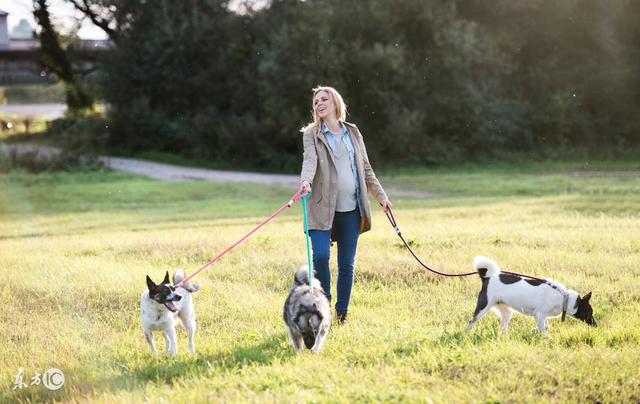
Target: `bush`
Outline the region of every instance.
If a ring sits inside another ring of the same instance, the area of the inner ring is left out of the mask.
[[[98,161],[98,153],[104,150],[108,137],[109,125],[103,117],[96,115],[63,118],[48,122],[46,130],[41,133],[30,135],[21,135],[17,138],[12,139],[16,144],[5,145],[0,152],[0,168],[4,171],[15,169],[23,169],[27,171],[36,173],[46,171],[69,170],[86,170],[99,169],[103,166]],[[58,147],[24,143],[25,142],[44,140],[54,144]]]
[[[369,156],[374,164],[437,164],[544,156],[547,150],[571,153],[572,149],[589,150],[594,154],[606,149],[613,153],[639,147],[638,81],[634,68],[640,60],[638,48],[640,3],[587,0],[583,2],[535,2],[447,0],[438,2],[362,0],[358,2],[275,0],[249,13],[233,13],[225,2],[204,0],[159,1],[126,0],[132,11],[117,38],[117,45],[105,61],[103,92],[111,107],[109,147],[133,153],[151,150],[266,169],[298,171],[302,145],[298,129],[310,120],[310,89],[319,84],[335,86],[349,103],[350,120],[358,124],[366,139]]]
[[[7,172],[14,170],[24,170],[31,173],[36,173],[52,171],[66,171],[83,170],[81,171],[102,169],[102,165],[95,156],[89,156],[76,153],[68,150],[61,151],[41,146],[45,149],[26,148],[16,145],[4,146],[0,152],[0,171]]]
[[[44,134],[45,137],[50,139],[70,153],[78,155],[93,155],[104,150],[109,138],[109,125],[106,119],[98,115],[87,115],[89,116],[70,117],[58,119],[50,122]]]

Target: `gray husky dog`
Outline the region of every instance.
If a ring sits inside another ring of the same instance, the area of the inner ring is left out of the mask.
[[[303,350],[302,344],[314,353],[318,354],[324,342],[330,328],[331,318],[330,306],[319,281],[314,276],[312,289],[308,283],[308,266],[304,265],[296,271],[293,284],[284,305],[283,315],[284,321],[294,348],[298,353]]]

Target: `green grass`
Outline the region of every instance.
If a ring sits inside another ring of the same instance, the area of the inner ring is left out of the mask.
[[[474,254],[490,255],[509,270],[550,277],[582,292],[592,291],[598,328],[591,328],[573,319],[553,319],[547,336],[536,334],[531,317],[515,315],[508,337],[500,335],[497,316],[490,314],[470,333],[465,332],[480,284],[476,278],[440,279],[424,272],[403,249],[379,208],[374,207],[374,229],[360,238],[349,324],[333,326],[321,355],[295,355],[287,339],[280,313],[295,268],[307,260],[299,206],[294,206],[197,278],[204,288],[194,296],[198,321],[197,354],[186,354],[186,334],[178,332],[179,355],[152,357],[141,334],[138,310],[146,273],[157,280],[179,266],[189,272],[226,247],[286,201],[294,190],[273,187],[196,182],[164,183],[118,173],[60,173],[33,175],[14,172],[0,175],[0,290],[5,308],[0,314],[0,377],[4,381],[0,401],[105,401],[109,402],[304,401],[567,402],[634,402],[640,399],[638,361],[640,354],[640,179],[636,177],[571,177],[539,174],[538,169],[472,169],[401,173],[381,177],[384,185],[439,192],[433,199],[394,199],[394,208],[399,224],[422,258],[437,268],[450,272],[469,272]],[[55,367],[65,371],[65,387],[52,393],[40,385],[12,391],[14,375],[24,367],[27,385],[34,374]],[[566,165],[552,171],[570,171]]]

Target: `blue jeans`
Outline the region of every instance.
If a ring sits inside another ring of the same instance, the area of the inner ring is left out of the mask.
[[[337,293],[336,312],[346,312],[348,309],[353,281],[354,263],[360,227],[360,213],[358,207],[354,210],[349,212],[335,212],[333,224],[337,241],[338,265]],[[331,300],[331,276],[329,268],[331,230],[310,230],[309,234],[312,242],[313,262],[315,273],[328,299]]]

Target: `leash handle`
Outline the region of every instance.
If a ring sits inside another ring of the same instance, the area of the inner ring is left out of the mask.
[[[306,242],[307,253],[308,269],[308,283],[311,288],[313,288],[313,270],[311,256],[310,239],[309,234],[308,223],[307,204],[307,200],[311,193],[312,192],[307,192],[302,198],[302,205],[303,213],[304,227]]]

